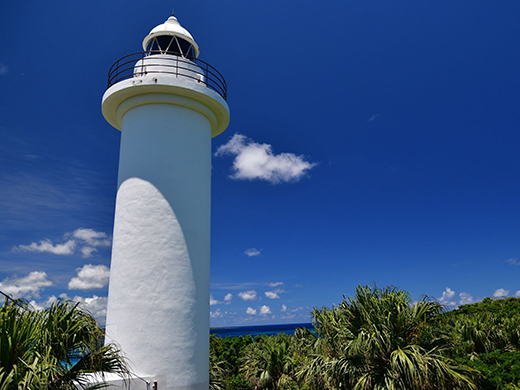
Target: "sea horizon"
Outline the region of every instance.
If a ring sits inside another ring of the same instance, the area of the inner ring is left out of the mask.
[[[306,328],[312,331],[314,330],[312,323],[308,322],[302,323],[280,324],[256,325],[240,326],[218,327],[210,327],[210,334],[221,337],[227,337],[229,336],[234,337],[251,335],[253,337],[261,335],[273,335],[281,333],[289,334],[293,334],[297,328]]]

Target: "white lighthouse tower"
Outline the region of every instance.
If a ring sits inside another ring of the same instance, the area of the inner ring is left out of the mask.
[[[143,52],[123,57],[110,69],[108,88],[103,97],[102,111],[107,122],[122,131],[106,328],[107,340],[117,342],[130,361],[132,370],[139,378],[134,380],[136,386],[141,379],[156,385],[157,389],[208,390],[209,384],[209,316],[210,236],[211,138],[223,132],[229,124],[229,109],[226,102],[227,90],[225,81],[217,70],[199,59],[199,47],[189,32],[172,15],[166,22],[155,27],[143,40]]]

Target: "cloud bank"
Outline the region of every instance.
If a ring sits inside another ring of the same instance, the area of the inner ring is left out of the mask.
[[[0,290],[15,299],[20,298],[24,298],[28,299],[33,298],[40,298],[40,291],[45,287],[53,286],[53,284],[47,277],[46,273],[42,271],[34,271],[23,277],[14,276],[11,278],[5,278],[0,284]]]
[[[456,292],[449,287],[446,287],[445,291],[442,293],[442,297],[438,298],[439,303],[445,306],[449,307],[454,308],[460,305],[469,304],[474,303],[474,298],[471,294],[466,292],[462,292],[458,294],[459,298],[458,302],[455,296]]]

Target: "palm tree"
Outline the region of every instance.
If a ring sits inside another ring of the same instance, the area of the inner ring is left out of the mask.
[[[288,389],[295,380],[293,373],[293,354],[291,346],[291,338],[287,335],[282,333],[275,336],[267,337],[258,337],[253,344],[249,345],[244,352],[244,357],[242,360],[242,371],[250,380],[255,382],[260,389],[268,389],[273,390],[284,389]]]
[[[477,389],[471,378],[474,373],[471,369],[459,366],[442,354],[442,345],[429,334],[429,325],[442,310],[441,305],[424,297],[413,303],[408,292],[391,287],[380,289],[375,286],[358,286],[354,297],[345,299],[340,305],[331,309],[314,309],[312,314],[317,336],[315,342],[308,342],[314,345],[314,354],[299,374],[307,380],[323,384],[329,389],[384,390]]]
[[[81,388],[86,389],[96,389],[106,387],[105,383],[91,384],[88,373],[116,373],[126,378],[128,372],[122,353],[113,344],[103,345],[104,334],[90,314],[80,309],[78,305],[63,301],[57,301],[48,310],[34,311],[23,301],[5,302],[0,309],[0,390],[20,389],[55,389],[60,390]]]

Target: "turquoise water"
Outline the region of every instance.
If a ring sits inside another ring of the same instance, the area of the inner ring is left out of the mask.
[[[249,335],[253,336],[264,335],[274,335],[280,333],[293,334],[297,328],[306,328],[313,331],[314,329],[311,323],[299,323],[295,324],[286,324],[268,325],[246,326],[233,327],[211,328],[209,333],[216,336],[223,337],[232,336],[232,337]]]

